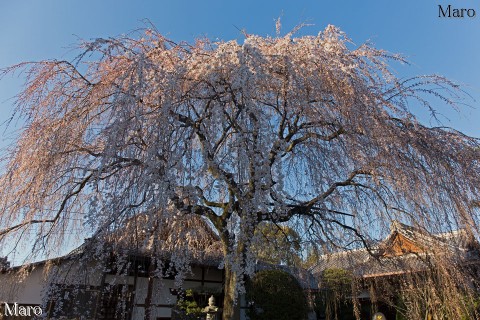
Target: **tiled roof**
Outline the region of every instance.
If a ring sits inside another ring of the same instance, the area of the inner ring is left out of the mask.
[[[394,221],[392,224],[390,234],[380,243],[369,252],[365,249],[352,250],[334,253],[321,256],[317,264],[310,270],[315,277],[320,278],[324,270],[334,268],[339,269],[350,270],[355,276],[364,277],[373,277],[387,275],[391,275],[425,270],[432,261],[433,256],[441,256],[443,260],[448,260],[452,263],[471,261],[479,261],[479,256],[478,251],[473,249],[472,242],[469,238],[465,230],[461,230],[439,234],[431,234],[423,230]],[[397,239],[402,239],[411,245],[413,244],[417,250],[407,250],[393,254],[391,249]]]

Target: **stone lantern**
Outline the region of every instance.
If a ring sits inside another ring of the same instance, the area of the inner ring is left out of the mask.
[[[208,299],[208,306],[206,306],[203,310],[204,313],[206,313],[206,320],[217,320],[217,316],[220,311],[221,313],[221,308],[215,306],[215,299],[213,295]]]
[[[386,320],[386,318],[384,314],[380,312],[378,312],[374,314],[372,320]]]

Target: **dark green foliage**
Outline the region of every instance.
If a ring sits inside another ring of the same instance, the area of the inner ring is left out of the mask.
[[[184,310],[187,315],[200,315],[202,310],[202,309],[197,303],[194,299],[194,297],[193,290],[190,289],[185,291],[185,297],[178,300],[177,305],[180,309]]]
[[[284,271],[278,270],[266,270],[256,273],[255,275],[247,285],[247,300],[250,306],[247,313],[251,320],[304,320],[307,316],[307,302],[302,288],[295,277]]]
[[[209,292],[210,290],[205,291],[205,288],[198,288],[194,289],[189,289],[180,294],[176,304],[172,313],[172,320],[205,320],[206,314],[202,310],[207,306],[208,302],[208,298],[212,295],[214,296],[217,302],[216,305],[221,306],[222,304],[222,294],[218,292]]]
[[[271,264],[283,264],[291,266],[298,265],[301,259],[298,254],[301,248],[300,245],[301,240],[300,237],[296,231],[289,227],[268,222],[262,222],[256,227],[254,236],[260,245],[252,245],[252,251],[254,252],[258,259]]]
[[[317,295],[315,301],[315,310],[320,319],[332,319],[353,320],[355,319],[353,303],[350,297],[352,293],[351,288],[353,278],[351,273],[347,270],[336,268],[325,269],[322,275],[322,290]]]
[[[325,291],[317,294],[315,301],[315,311],[317,315],[318,319],[323,319],[332,320],[336,319],[343,320],[355,320],[354,309],[353,304],[351,300],[332,301],[329,292]],[[362,312],[362,315],[369,314],[366,312]]]
[[[479,314],[480,316],[480,297],[477,293],[477,295],[473,297],[465,297],[466,303],[466,309],[465,314],[462,316],[461,320],[466,320],[473,315],[475,315],[477,319]]]
[[[333,290],[338,293],[344,294],[350,290],[351,290],[352,276],[351,272],[343,269],[337,268],[330,268],[323,271],[322,279],[328,289]]]
[[[397,297],[395,305],[396,313],[396,315],[395,320],[408,320],[407,316],[406,315],[406,309],[405,302],[402,298],[401,294],[400,293]]]

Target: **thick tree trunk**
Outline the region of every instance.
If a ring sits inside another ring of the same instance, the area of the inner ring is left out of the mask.
[[[224,267],[224,297],[222,315],[222,320],[234,320],[239,318],[236,315],[236,303],[235,294],[237,283],[237,276],[232,269],[232,265],[227,257],[231,256],[232,252],[231,253],[232,247],[230,244],[231,239],[230,239],[228,230],[224,228],[223,230],[219,230],[221,240],[223,245]]]
[[[240,303],[239,298],[235,299],[235,295],[237,280],[237,276],[231,269],[231,267],[226,265],[225,267],[224,298],[223,311],[222,316],[222,320],[234,320],[239,319],[239,308],[237,304]]]
[[[237,280],[235,272],[233,272],[231,265],[226,258],[231,254],[230,240],[229,238],[228,231],[224,230],[223,231],[220,236],[223,244],[223,253],[225,262],[224,271],[224,296],[222,316],[222,320],[233,320],[235,315],[235,296],[236,284]]]
[[[232,266],[226,261],[225,265],[224,288],[224,302],[223,307],[222,320],[240,320],[240,309],[238,305],[240,302],[240,298],[238,295],[236,298],[237,282],[239,281],[238,276],[232,269]],[[243,260],[242,265],[245,261],[245,246],[242,242],[242,244],[237,244],[237,255]],[[227,257],[227,255],[224,256]]]

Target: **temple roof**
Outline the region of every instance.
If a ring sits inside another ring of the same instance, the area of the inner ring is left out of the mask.
[[[434,260],[439,258],[446,262],[455,263],[479,260],[478,243],[463,229],[451,232],[432,234],[423,229],[407,225],[393,220],[388,236],[374,247],[370,248],[370,252],[366,249],[349,250],[330,254],[322,255],[317,263],[310,271],[317,277],[321,276],[325,269],[339,269],[350,270],[353,274],[364,278],[400,274],[408,272],[413,272],[426,269]]]

